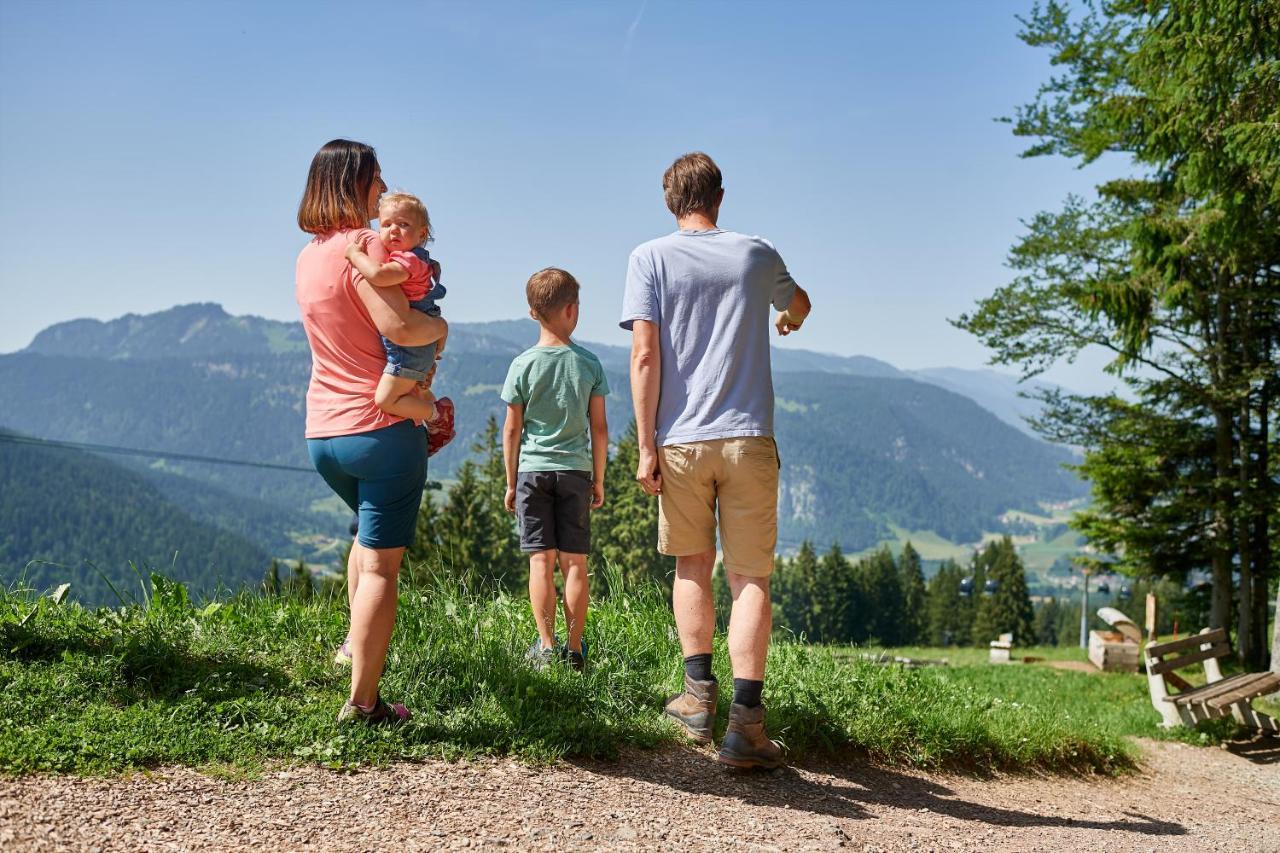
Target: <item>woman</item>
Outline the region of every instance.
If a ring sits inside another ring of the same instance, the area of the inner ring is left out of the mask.
[[[402,346],[425,346],[446,336],[446,321],[411,310],[401,288],[375,288],[354,271],[344,256],[348,243],[356,240],[375,261],[384,261],[386,253],[368,222],[376,216],[379,198],[386,189],[373,148],[340,138],[324,145],[312,161],[298,215],[299,227],[316,236],[302,251],[297,262],[296,295],[314,361],[306,402],[306,435],[313,464],[331,488],[360,517],[348,564],[350,628],[346,644],[352,661],[351,691],[338,719],[359,719],[372,723],[404,721],[410,714],[402,704],[384,702],[377,691],[396,615],[398,573],[406,547],[412,542],[426,474],[427,432],[412,422],[382,412],[374,402],[374,393],[386,361],[379,334]]]

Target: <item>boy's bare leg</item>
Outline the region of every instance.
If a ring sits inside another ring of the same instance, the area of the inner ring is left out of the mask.
[[[530,554],[529,561],[529,590],[530,602],[543,649],[555,648],[556,596],[554,573],[557,550],[545,550]]]
[[[435,412],[434,403],[423,400],[414,393],[419,383],[415,380],[383,374],[380,379],[375,394],[375,402],[382,411],[400,417],[423,421],[433,419]]]
[[[581,652],[581,642],[589,600],[589,586],[587,568],[587,555],[560,552],[560,567],[564,577],[564,607],[567,635],[567,648],[572,651]]]
[[[715,625],[715,613],[711,582],[711,574],[716,554],[714,550],[699,554],[676,557],[676,575],[673,587],[673,609],[683,656],[711,653]]]
[[[728,633],[728,643],[734,678],[760,681],[764,679],[766,658],[772,629],[769,577],[750,577],[731,572],[726,572],[733,602]]]

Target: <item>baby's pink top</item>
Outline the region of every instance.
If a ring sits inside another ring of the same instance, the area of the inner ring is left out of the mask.
[[[300,253],[296,268],[296,296],[312,354],[312,371],[306,399],[306,438],[318,438],[363,433],[387,427],[403,419],[381,411],[374,402],[375,391],[386,363],[386,354],[377,328],[356,292],[356,283],[363,280],[344,255],[353,234],[374,262],[385,263],[386,251],[377,235],[368,229],[342,230],[316,236]]]
[[[410,302],[424,299],[431,288],[432,267],[411,251],[393,251],[389,253],[388,261],[396,263],[405,268],[409,276],[400,286]]]

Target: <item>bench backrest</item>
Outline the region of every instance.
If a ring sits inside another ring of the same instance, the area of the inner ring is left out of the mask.
[[[1228,636],[1225,629],[1220,628],[1165,643],[1148,645],[1145,651],[1147,668],[1149,675],[1157,675],[1189,666],[1211,659],[1229,656],[1231,652]],[[1176,654],[1187,650],[1192,650],[1184,654]]]

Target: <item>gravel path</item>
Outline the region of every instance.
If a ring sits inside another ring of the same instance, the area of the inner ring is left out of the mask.
[[[240,849],[253,842],[260,850],[384,850],[470,847],[724,850],[731,843],[766,849],[1057,851],[1280,851],[1280,740],[1262,739],[1226,750],[1147,741],[1143,772],[1120,780],[1025,776],[985,778],[928,774],[867,766],[860,762],[816,764],[762,775],[723,771],[694,749],[630,753],[617,763],[581,762],[534,769],[509,760],[408,764],[344,775],[309,766],[270,772],[255,780],[224,781],[179,768],[109,780],[50,777],[0,781],[0,850]]]

